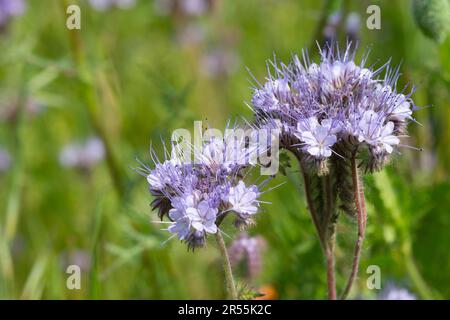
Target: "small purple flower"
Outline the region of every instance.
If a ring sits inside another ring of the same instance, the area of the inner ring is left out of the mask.
[[[235,71],[239,61],[239,59],[235,51],[234,51],[229,48],[217,48],[212,50],[202,57],[201,65],[203,73],[210,77],[215,77],[226,76],[231,74]]]
[[[0,0],[0,28],[5,26],[9,21],[11,17],[19,16],[23,14],[25,10],[25,4],[24,0]]]
[[[399,142],[399,138],[393,135],[394,127],[394,122],[389,122],[384,125],[384,119],[382,118],[374,112],[370,110],[363,113],[359,122],[359,128],[360,132],[357,139],[361,142],[365,142],[375,149],[375,153],[381,153],[385,151],[389,154],[393,152],[393,146],[398,145],[400,141]]]
[[[95,9],[99,11],[104,11],[109,9],[115,6],[121,9],[126,9],[130,8],[134,6],[136,2],[136,0],[89,0],[90,5]]]
[[[390,120],[400,121],[400,122],[404,121],[408,119],[411,119],[412,113],[411,103],[408,100],[403,94],[399,94],[395,99],[393,109],[389,117]]]
[[[217,227],[215,223],[218,209],[211,206],[207,201],[203,200],[195,207],[191,207],[187,208],[186,212],[191,222],[192,227],[197,231],[202,232],[206,232],[214,235],[217,231]]]
[[[251,224],[253,216],[257,213],[259,206],[258,198],[261,194],[257,185],[246,186],[242,180],[245,175],[242,170],[249,169],[253,166],[248,156],[249,148],[246,144],[244,138],[226,134],[223,139],[215,138],[204,141],[201,146],[193,148],[195,162],[183,162],[172,152],[172,158],[160,163],[151,151],[155,165],[153,169],[144,165],[137,171],[145,176],[150,186],[150,192],[155,197],[151,205],[153,209],[158,209],[160,219],[167,215],[171,221],[167,230],[179,239],[187,243],[189,249],[203,246],[208,235],[217,233],[221,222],[228,215],[235,215],[235,226]],[[172,151],[177,150],[177,145],[172,145]]]
[[[264,111],[270,112],[273,111],[282,111],[283,106],[287,106],[288,99],[290,95],[291,91],[287,78],[270,80],[263,85],[265,86],[261,89],[256,89],[252,99],[252,103],[258,108]]]
[[[10,167],[11,165],[11,157],[9,153],[5,150],[0,148],[0,173],[6,172]]]
[[[263,238],[259,236],[255,237],[250,237],[246,232],[242,232],[237,239],[232,242],[228,249],[231,264],[235,267],[242,261],[246,261],[247,271],[247,276],[252,279],[254,279],[261,273],[262,269],[262,252],[266,246],[266,242]]]
[[[231,187],[229,191],[228,197],[228,201],[231,206],[231,210],[232,210],[243,216],[253,215],[257,212],[258,208],[258,201],[259,193],[255,185],[247,188],[243,181],[239,181],[235,187]]]
[[[200,16],[206,13],[210,9],[212,0],[155,0],[154,2],[155,10],[158,14],[163,15],[168,15],[177,11],[178,9],[180,13],[186,16],[190,16],[195,17]]]
[[[92,137],[83,143],[72,143],[67,145],[61,150],[59,158],[60,163],[63,167],[74,168],[85,170],[91,169],[94,165],[103,160],[105,153],[104,146],[102,142],[98,137]]]
[[[416,300],[416,296],[408,291],[407,289],[398,287],[391,284],[390,284],[386,286],[386,287],[380,294],[378,298],[378,300]]]
[[[319,125],[318,119],[314,117],[310,117],[305,121],[300,121],[297,125],[297,130],[299,133],[295,134],[303,143],[306,150],[309,154],[315,157],[320,158],[330,157],[332,153],[331,147],[336,143],[337,139],[335,133],[340,130],[337,125],[333,125],[333,121],[330,119],[323,119]]]
[[[208,7],[208,0],[182,0],[181,2],[180,0],[180,5],[183,11],[188,15],[199,16],[203,14],[207,11]]]

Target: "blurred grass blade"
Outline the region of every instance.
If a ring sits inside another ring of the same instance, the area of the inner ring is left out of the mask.
[[[46,268],[47,268],[48,260],[47,256],[42,256],[37,259],[25,283],[21,297],[21,299],[32,300],[40,299],[42,295],[45,284],[44,279]]]
[[[91,249],[91,268],[89,278],[89,294],[91,299],[96,299],[100,298],[100,278],[98,273],[99,249],[99,242],[100,238],[102,221],[103,209],[103,201],[100,201],[97,206],[94,218],[93,229],[93,237]]]

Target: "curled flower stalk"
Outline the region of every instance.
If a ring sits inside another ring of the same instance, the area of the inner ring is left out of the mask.
[[[252,100],[252,109],[255,115],[256,123],[261,127],[276,127],[281,131],[280,146],[294,154],[300,165],[308,207],[327,261],[328,295],[330,299],[336,299],[334,273],[334,246],[337,220],[342,212],[357,220],[357,238],[355,246],[352,268],[347,285],[342,296],[346,297],[356,278],[366,226],[366,212],[361,173],[371,173],[382,169],[389,161],[394,151],[401,146],[400,138],[405,136],[408,123],[414,120],[412,116],[415,106],[411,98],[412,92],[398,91],[396,85],[400,75],[398,68],[392,69],[389,62],[377,69],[365,67],[366,55],[358,65],[355,61],[355,50],[350,44],[342,51],[336,46],[326,46],[320,50],[320,63],[310,62],[308,55],[304,52],[301,58],[294,56],[288,65],[271,62],[274,72],[268,75],[265,83],[256,85]]]

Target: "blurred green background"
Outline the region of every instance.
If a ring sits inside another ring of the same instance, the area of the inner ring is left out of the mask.
[[[426,107],[414,114],[421,125],[411,123],[406,144],[425,148],[422,152],[405,148],[384,171],[365,178],[368,207],[368,228],[358,281],[352,293],[353,298],[375,298],[380,290],[368,290],[366,267],[377,264],[381,270],[382,284],[393,283],[405,288],[419,298],[450,299],[450,126],[450,39],[438,44],[424,36],[414,22],[410,1],[335,1],[334,7],[326,7],[328,1],[266,0],[222,0],[200,12],[166,11],[157,0],[139,0],[128,9],[113,7],[103,11],[96,10],[86,1],[27,1],[25,14],[10,19],[0,35],[0,148],[9,155],[9,161],[0,172],[0,298],[9,299],[212,299],[225,297],[220,258],[212,238],[204,248],[191,253],[175,239],[162,246],[168,235],[150,221],[158,219],[148,206],[151,201],[146,180],[132,170],[139,165],[136,158],[148,163],[150,142],[162,155],[161,138],[167,141],[173,129],[183,127],[193,131],[193,120],[207,120],[210,125],[223,129],[229,118],[245,116],[251,119],[251,112],[244,102],[251,100],[252,80],[247,68],[261,81],[266,75],[266,59],[273,57],[285,61],[303,48],[313,48],[333,10],[341,9],[341,21],[336,27],[338,38],[345,38],[347,15],[359,15],[361,26],[354,36],[360,40],[360,55],[370,49],[369,64],[380,65],[391,58],[394,65],[401,64],[401,88],[408,83],[418,86],[414,98],[417,105]],[[297,170],[294,166],[285,176],[279,175],[270,185],[289,182],[262,197],[273,204],[264,205],[254,228],[248,231],[266,240],[261,273],[249,283],[237,269],[236,276],[253,288],[268,287],[280,299],[322,299],[327,297],[324,260],[305,203]],[[63,167],[60,160],[62,149],[72,142],[82,142],[93,136],[99,137],[105,146],[105,159],[82,169]],[[342,290],[349,272],[356,229],[355,223],[342,216],[340,220],[337,253],[337,286]],[[69,31],[66,27],[66,5],[74,3],[81,7],[81,31]],[[82,290],[68,290],[66,268],[70,263],[82,266]],[[378,4],[381,9],[381,30],[368,30],[365,26],[369,4]],[[237,235],[232,228],[224,227],[228,234]]]

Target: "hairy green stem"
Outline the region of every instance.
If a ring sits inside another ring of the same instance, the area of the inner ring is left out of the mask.
[[[223,261],[223,265],[225,276],[225,280],[229,299],[234,300],[238,300],[238,297],[231,266],[226,246],[223,238],[220,232],[221,231],[217,231],[215,235],[216,241],[218,245]]]
[[[346,299],[357,277],[363,242],[365,234],[366,222],[366,210],[363,187],[362,187],[357,165],[356,153],[352,155],[351,163],[352,177],[354,196],[357,212],[357,219],[358,229],[357,238],[355,246],[351,272],[345,288],[341,296],[341,299]]]

